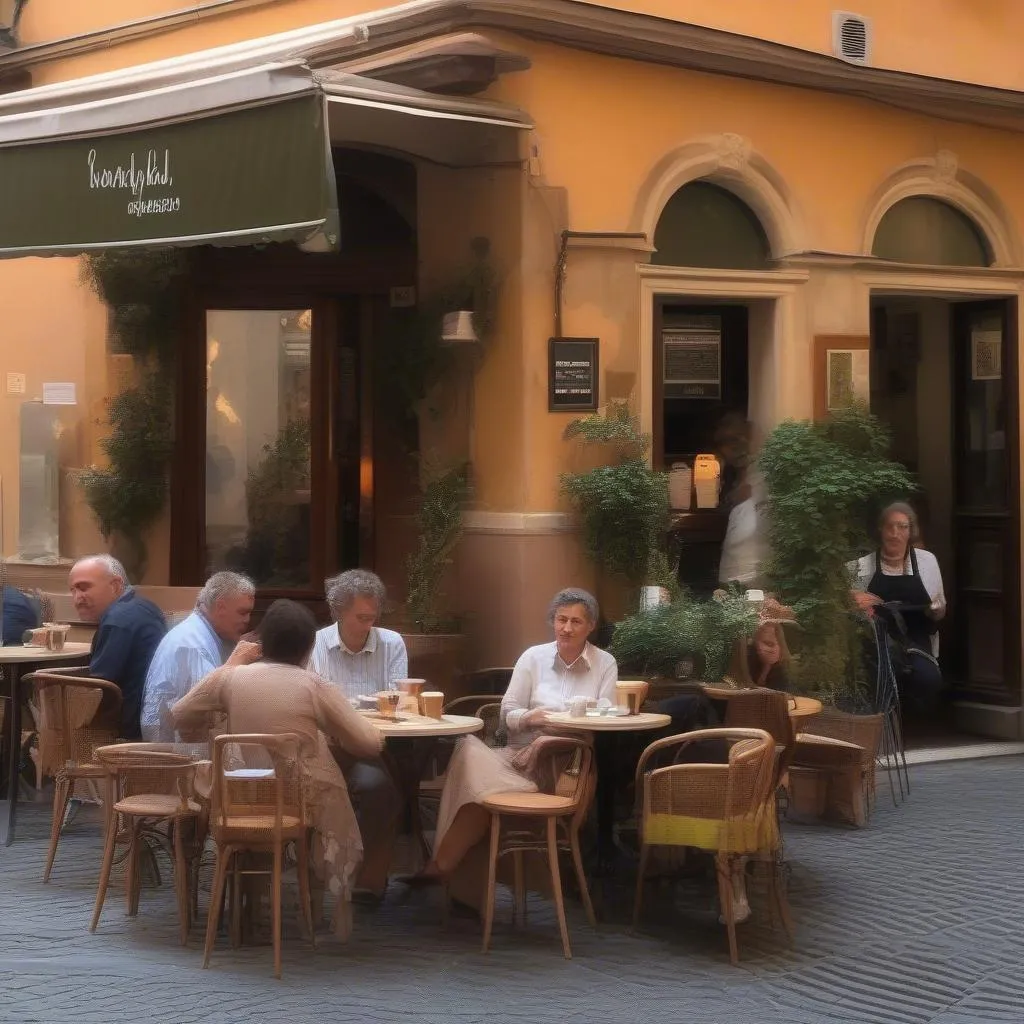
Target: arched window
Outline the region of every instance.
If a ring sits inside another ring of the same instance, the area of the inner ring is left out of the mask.
[[[971,219],[959,210],[947,203],[927,196],[913,196],[895,203],[883,216],[876,231],[872,249],[873,256],[904,263],[972,267],[992,265],[992,255],[986,239]]]
[[[661,215],[655,233],[652,263],[659,265],[728,269],[767,269],[771,256],[770,247],[763,227],[754,212],[732,192],[701,179],[685,185],[670,198]]]

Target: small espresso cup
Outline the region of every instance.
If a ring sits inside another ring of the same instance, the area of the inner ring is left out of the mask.
[[[633,680],[621,680],[616,683],[616,694],[618,706],[627,710],[629,716],[638,714],[648,692],[649,685],[646,681]]]
[[[586,716],[588,705],[592,703],[590,699],[584,696],[576,696],[571,699],[569,703],[569,711],[570,717],[577,718],[581,718]]]
[[[378,692],[376,696],[378,712],[382,717],[389,719],[394,719],[401,699],[400,691],[390,690]]]
[[[423,691],[420,695],[420,701],[423,715],[438,720],[442,719],[442,711],[444,700],[444,693],[437,691]]]

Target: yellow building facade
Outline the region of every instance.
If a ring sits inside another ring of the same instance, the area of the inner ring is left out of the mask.
[[[476,486],[452,597],[472,621],[474,660],[499,665],[545,635],[544,602],[561,585],[593,582],[559,491],[559,475],[579,465],[580,451],[561,437],[573,413],[550,410],[549,338],[598,339],[597,403],[627,399],[653,438],[653,461],[666,467],[709,446],[717,416],[742,412],[760,438],[783,418],[815,416],[830,404],[828,369],[850,364],[871,404],[894,428],[898,454],[921,479],[926,542],[942,563],[952,615],[943,641],[959,682],[961,723],[1000,736],[1021,736],[1018,298],[1024,281],[1023,74],[1015,52],[1024,12],[1015,2],[861,0],[853,16],[822,0],[795,0],[780,11],[757,0],[591,3],[568,0],[424,0],[387,8],[367,0],[223,0],[182,10],[170,0],[79,5],[32,0],[21,7],[16,47],[0,55],[0,148],[19,145],[18,119],[106,98],[113,103],[149,88],[168,90],[272,62],[292,62],[325,78],[342,222],[340,254],[276,257],[257,244],[192,256],[189,329],[182,338],[171,502],[150,539],[147,582],[195,584],[229,547],[262,447],[280,426],[282,387],[311,418],[313,459],[301,529],[311,548],[298,556],[312,597],[316,574],[359,563],[374,565],[401,595],[413,476],[388,423],[387,392],[371,379],[373,348],[394,310],[451,282],[476,239],[485,238],[498,284],[495,329],[482,358],[463,360],[420,414],[420,448],[471,459]],[[123,382],[124,362],[110,356],[105,308],[82,281],[77,257],[8,254],[0,264],[6,319],[0,347],[9,384],[1,405],[5,555],[19,555],[19,408],[48,382],[75,383],[78,405],[59,408],[62,557],[93,550],[101,540],[71,471],[101,461],[105,402]],[[718,371],[709,393],[690,397],[668,366],[665,344],[716,335]],[[261,331],[284,353],[259,381],[250,365]],[[267,592],[301,592],[306,584],[282,577]],[[363,395],[358,412],[345,412],[348,393]],[[246,377],[245,402],[230,391]]]

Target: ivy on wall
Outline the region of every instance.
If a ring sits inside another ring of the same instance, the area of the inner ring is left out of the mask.
[[[182,334],[182,290],[187,266],[184,255],[175,250],[141,252],[124,250],[91,255],[84,259],[84,279],[109,308],[109,335],[111,352],[131,355],[135,365],[137,382],[111,399],[109,409],[110,433],[100,445],[109,462],[106,468],[90,467],[78,479],[103,535],[132,578],[141,579],[147,564],[146,532],[160,516],[167,502],[169,468],[174,446],[173,420],[175,347]]]

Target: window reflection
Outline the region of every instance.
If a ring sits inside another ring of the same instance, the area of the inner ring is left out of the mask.
[[[247,573],[262,587],[304,587],[310,583],[310,354],[312,315],[310,310],[213,310],[207,312],[206,560],[208,573],[227,568]]]

